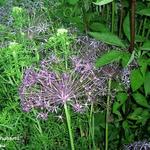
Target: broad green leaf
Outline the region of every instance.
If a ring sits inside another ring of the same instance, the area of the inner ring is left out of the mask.
[[[126,121],[123,121],[122,127],[123,127],[126,140],[127,141],[129,142],[133,140],[134,138],[134,136],[131,131],[131,125],[129,125],[128,120],[124,120]],[[133,125],[132,126],[133,128]]]
[[[132,54],[131,54],[129,59],[126,65],[126,68],[134,59],[135,55],[135,51],[133,51]]]
[[[143,126],[146,122],[148,118],[149,120],[149,115],[150,115],[148,110],[147,110],[140,108],[136,108],[133,113],[131,113],[128,117],[128,119],[135,120],[136,120],[136,123],[142,123]]]
[[[131,55],[130,53],[126,52],[125,54],[124,52],[121,63],[123,67],[126,67],[130,59]]]
[[[123,25],[123,30],[128,40],[130,41],[130,20],[129,13],[128,13],[124,20]],[[146,39],[145,38],[139,35],[135,35],[135,42],[142,42]],[[135,27],[136,29],[136,24]]]
[[[79,0],[67,0],[68,3],[72,5],[76,4]]]
[[[107,26],[103,24],[98,22],[95,22],[91,24],[90,27],[91,30],[97,32],[109,32],[108,28],[105,27]]]
[[[141,15],[150,16],[150,8],[145,8],[147,9],[143,9],[137,12],[140,16]]]
[[[140,70],[143,76],[144,78],[145,76],[145,75],[147,68],[147,62],[145,58],[140,58],[138,61],[139,67],[140,65]]]
[[[100,5],[99,6],[105,5],[112,2],[114,0],[97,0],[96,2],[92,2],[96,5]]]
[[[121,58],[123,54],[123,52],[115,50],[113,50],[111,51],[106,53],[96,60],[96,67],[101,67],[110,63],[115,62],[113,61],[118,61],[120,58],[121,60]]]
[[[129,13],[128,13],[124,20],[123,25],[123,29],[125,34],[129,41],[130,41],[130,24]]]
[[[134,69],[136,70],[132,70],[130,77],[131,83],[131,87],[133,91],[135,91],[140,88],[143,84],[144,82],[144,78],[141,73],[139,69]]]
[[[144,97],[146,96],[144,96],[138,92],[136,93],[135,93],[132,95],[137,104],[139,104],[141,106],[148,108],[150,108],[150,105],[148,103],[146,98]]]
[[[147,72],[145,78],[144,84],[144,88],[146,96],[149,94],[150,94],[150,72]]]
[[[117,46],[125,48],[125,46],[119,38],[119,37],[109,32],[110,33],[105,33],[93,32],[89,32],[88,34],[96,39],[104,42],[105,43],[106,43]]]
[[[150,41],[145,41],[147,42],[144,42],[143,46],[139,49],[143,50],[150,51]]]
[[[116,97],[117,101],[114,102],[113,107],[113,113],[115,113],[116,115],[116,113],[120,107],[124,104],[128,97],[126,93],[118,93]]]

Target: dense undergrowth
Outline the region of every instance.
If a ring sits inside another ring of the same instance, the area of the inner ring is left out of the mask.
[[[119,150],[123,149],[128,150],[150,150],[150,100],[150,73],[149,69],[150,65],[150,0],[137,1],[119,0],[99,0],[95,1],[89,0],[55,0],[51,1],[47,0],[0,0],[0,149],[15,150],[89,150]]]

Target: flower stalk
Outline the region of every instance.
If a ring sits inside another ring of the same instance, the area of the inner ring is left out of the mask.
[[[70,138],[71,150],[75,150],[74,146],[73,133],[72,135],[71,123],[70,112],[69,114],[68,108],[66,103],[64,103],[64,108],[67,121],[67,124]]]
[[[108,81],[108,91],[107,100],[107,104],[106,108],[107,106],[106,113],[106,121],[105,134],[105,150],[108,150],[108,141],[109,129],[108,124],[109,126],[109,121],[110,109],[109,111],[110,107],[110,98],[111,84],[111,80],[112,82],[111,76]]]

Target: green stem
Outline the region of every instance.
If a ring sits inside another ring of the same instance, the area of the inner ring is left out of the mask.
[[[106,7],[106,12],[107,10],[106,14],[107,12],[107,18],[106,16],[107,20],[106,18],[108,27],[109,25],[109,3]]]
[[[109,122],[109,118],[110,112],[109,113],[110,105],[110,98],[111,84],[111,78],[109,78],[108,85],[108,93],[107,100],[107,104],[106,108],[107,106],[106,113],[106,122],[105,135],[105,150],[108,150],[108,134],[109,130],[108,126]]]
[[[147,41],[150,34],[150,29],[148,29],[148,31],[146,35],[146,36]]]
[[[36,121],[38,128],[37,128],[40,134],[42,135],[43,134],[42,129],[40,123],[38,119],[36,119]],[[34,109],[33,108],[33,112],[36,117],[36,113]]]
[[[113,33],[114,32],[114,28],[115,18],[115,1],[113,1],[112,4],[112,27],[111,32]]]
[[[93,103],[92,103],[90,112],[89,121],[89,137],[90,135],[92,139],[93,149],[96,150],[96,148],[94,138],[94,121],[93,108]]]
[[[145,17],[143,25],[142,37],[144,37],[145,33],[145,26],[147,21],[147,17],[146,19]]]
[[[79,123],[80,135],[82,137],[83,137],[83,133],[84,135],[82,128],[81,120],[82,119],[78,118]]]
[[[139,26],[137,34],[139,35],[142,28],[143,20],[141,20]]]
[[[67,121],[68,129],[70,138],[71,150],[75,150],[74,145],[73,137],[72,133],[71,124],[71,120],[70,116],[66,102],[64,105],[65,113]]]

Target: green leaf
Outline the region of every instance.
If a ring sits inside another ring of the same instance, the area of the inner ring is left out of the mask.
[[[144,88],[146,96],[149,94],[150,94],[150,72],[147,72],[145,78],[144,84]]]
[[[105,33],[93,32],[89,32],[88,34],[96,39],[104,42],[105,43],[117,46],[125,48],[125,46],[119,38],[119,37],[109,32],[110,33]]]
[[[142,123],[143,126],[146,122],[148,118],[149,120],[149,115],[150,115],[148,111],[149,110],[147,110],[140,108],[136,108],[133,113],[131,113],[128,117],[128,119],[135,120],[138,122],[136,123]]]
[[[97,0],[96,2],[92,2],[96,5],[100,5],[99,6],[105,5],[112,2],[114,0]]]
[[[135,42],[144,42],[145,41],[145,37],[144,37],[140,35],[136,35],[135,38]]]
[[[125,35],[130,42],[130,20],[129,13],[128,13],[124,20],[123,25],[123,30],[125,34]],[[135,35],[135,42],[142,42],[146,39],[145,38],[139,35]],[[135,27],[136,29],[136,24]]]
[[[120,107],[124,104],[128,97],[129,96],[125,93],[118,93],[116,97],[117,101],[114,102],[113,107],[113,113],[115,113],[116,115],[116,113]]]
[[[72,5],[76,4],[79,0],[67,0],[68,3]]]
[[[145,76],[145,75],[147,68],[147,62],[145,58],[140,58],[138,61],[139,67],[140,65],[140,70],[143,76],[144,78]]]
[[[103,24],[98,22],[95,22],[91,24],[90,27],[91,30],[97,32],[109,32],[108,28],[105,27],[107,26]]]
[[[101,67],[110,63],[115,62],[113,61],[117,61],[122,57],[123,53],[123,52],[115,50],[113,50],[111,51],[106,53],[96,60],[96,67]]]
[[[139,49],[144,50],[149,51],[150,49],[150,41],[146,41],[147,42],[144,42],[143,46]]]
[[[132,54],[131,54],[128,52],[124,52],[122,58],[122,62],[121,62],[123,67],[126,67],[133,61],[134,57],[134,50]]]
[[[145,8],[147,9],[143,9],[137,12],[140,16],[141,15],[150,16],[150,8]]]
[[[150,108],[150,106],[147,101],[145,97],[146,96],[144,96],[138,92],[136,93],[135,93],[132,95],[137,104],[139,104],[141,106],[148,108]]]
[[[139,69],[134,69],[136,70],[132,70],[130,77],[131,83],[131,87],[133,91],[135,91],[140,88],[143,84],[144,83],[144,79]]]
[[[124,20],[123,25],[123,29],[125,34],[129,41],[130,41],[130,22],[129,13],[128,13]]]

